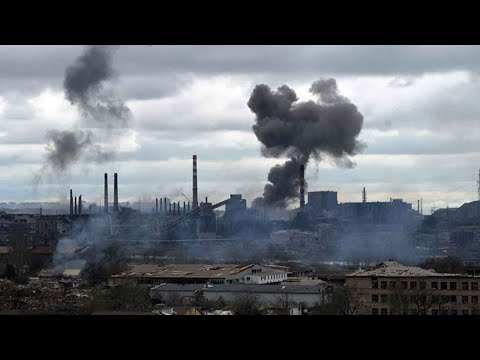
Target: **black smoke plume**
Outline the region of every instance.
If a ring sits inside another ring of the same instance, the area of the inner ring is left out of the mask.
[[[75,63],[67,68],[65,73],[64,86],[66,97],[71,103],[78,106],[83,116],[89,120],[93,120],[94,125],[105,126],[108,128],[119,128],[127,126],[131,117],[131,113],[128,107],[117,97],[113,91],[109,90],[105,87],[106,83],[114,79],[115,74],[112,65],[112,57],[114,52],[117,48],[113,46],[91,46],[86,49],[85,53],[78,58]]]
[[[323,154],[333,157],[340,166],[349,167],[355,166],[349,157],[358,153],[365,146],[356,139],[361,131],[363,123],[363,117],[354,104],[339,94],[335,79],[321,79],[312,84],[310,92],[318,97],[317,101],[299,102],[295,91],[286,85],[281,86],[276,91],[272,91],[269,86],[263,84],[255,86],[247,105],[256,116],[255,123],[252,128],[257,138],[262,144],[262,154],[266,157],[274,157],[287,156],[292,158],[283,165],[277,165],[271,169],[267,179],[271,182],[265,186],[263,197],[267,206],[286,207],[289,200],[299,196],[299,169],[301,164],[306,165],[312,156],[316,161],[320,161]]]
[[[112,57],[117,48],[113,46],[89,46],[79,58],[65,70],[64,86],[65,96],[70,103],[77,106],[84,121],[79,126],[88,126],[88,130],[61,131],[53,130],[47,131],[47,150],[46,163],[34,177],[34,184],[37,185],[45,173],[52,173],[56,175],[63,175],[80,159],[99,163],[111,160],[116,154],[112,151],[105,151],[98,142],[98,129],[106,129],[104,136],[108,141],[113,134],[110,130],[121,130],[127,127],[131,117],[131,112],[121,99],[117,97],[112,87],[115,74],[112,64]]]
[[[103,162],[111,159],[112,154],[104,151],[99,146],[94,143],[92,131],[64,131],[52,130],[48,132],[48,138],[50,142],[47,146],[47,160],[51,165],[55,171],[62,172],[69,168],[70,165],[77,161],[82,154],[86,154],[89,160],[92,160],[98,162]]]

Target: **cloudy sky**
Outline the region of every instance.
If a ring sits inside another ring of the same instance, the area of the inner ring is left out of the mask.
[[[351,159],[357,163],[354,169],[340,169],[327,159],[319,164],[311,163],[306,172],[309,190],[338,190],[340,202],[360,201],[362,188],[366,187],[369,201],[387,201],[391,198],[401,198],[415,204],[418,198],[423,198],[424,213],[429,213],[431,206],[457,206],[477,198],[477,181],[480,164],[480,47],[474,46],[122,46],[115,52],[113,63],[116,72],[114,88],[131,110],[133,118],[130,128],[104,145],[118,151],[114,161],[100,165],[81,161],[66,176],[44,179],[37,189],[33,184],[34,175],[42,168],[46,154],[46,134],[50,129],[70,130],[78,126],[79,111],[66,100],[63,88],[65,70],[86,49],[82,46],[0,46],[0,201],[55,201],[66,198],[70,187],[88,201],[100,201],[103,190],[103,172],[119,172],[120,200],[133,200],[167,196],[177,200],[182,192],[191,197],[191,155],[197,153],[199,160],[199,196],[221,201],[233,193],[241,193],[249,200],[261,195],[270,167],[284,159],[265,159],[260,154],[260,145],[252,131],[254,116],[246,105],[255,84],[267,84],[273,88],[286,84],[293,88],[301,100],[314,99],[308,90],[312,82],[321,78],[335,77],[341,93],[357,105],[364,118],[364,126],[359,138],[369,146],[362,153]]]

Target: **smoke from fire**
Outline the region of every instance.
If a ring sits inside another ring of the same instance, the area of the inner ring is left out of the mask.
[[[335,79],[321,79],[313,83],[310,89],[311,93],[317,96],[317,101],[299,102],[295,91],[286,85],[279,87],[276,91],[272,91],[269,86],[263,84],[255,86],[247,105],[256,116],[255,123],[252,128],[257,138],[262,144],[261,154],[266,157],[274,157],[287,156],[291,159],[284,164],[275,166],[269,171],[268,179],[270,183],[265,185],[263,196],[265,206],[284,208],[288,205],[288,201],[299,196],[299,169],[301,164],[306,165],[311,158],[318,162],[324,154],[335,159],[337,164],[347,167],[351,167],[355,165],[349,158],[362,150],[365,146],[357,138],[361,131],[363,123],[363,117],[354,104],[339,94]],[[255,203],[261,203],[258,199]]]
[[[81,160],[100,163],[111,160],[115,155],[114,151],[104,149],[99,143],[100,129],[106,130],[101,134],[104,140],[109,141],[116,130],[115,135],[127,127],[131,118],[130,110],[121,99],[117,97],[113,88],[113,82],[115,75],[112,64],[112,58],[117,46],[88,46],[80,57],[65,70],[64,87],[65,96],[70,103],[78,108],[82,120],[76,125],[75,129],[62,131],[54,130],[47,131],[47,152],[45,164],[36,175],[34,181],[37,185],[44,173],[52,173],[56,175],[65,175],[73,165]],[[87,126],[88,130],[81,130]]]

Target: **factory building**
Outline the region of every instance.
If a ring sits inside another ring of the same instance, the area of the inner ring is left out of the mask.
[[[113,286],[127,282],[132,280],[139,283],[159,284],[164,283],[191,284],[263,284],[279,283],[287,278],[287,271],[276,269],[265,266],[251,264],[249,265],[224,264],[220,265],[188,264],[162,265],[143,264],[130,266],[128,270],[110,277],[109,284]]]

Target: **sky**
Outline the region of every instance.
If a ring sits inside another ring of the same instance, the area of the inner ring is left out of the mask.
[[[249,201],[262,194],[270,167],[287,159],[262,158],[259,142],[252,131],[255,117],[246,104],[256,84],[266,84],[275,89],[284,84],[294,89],[300,101],[315,99],[308,91],[313,82],[322,78],[336,78],[339,92],[358,107],[365,120],[359,139],[367,145],[363,152],[351,158],[357,165],[351,169],[338,168],[331,159],[309,164],[305,173],[309,191],[336,190],[340,202],[362,201],[362,188],[366,188],[368,201],[387,201],[391,198],[402,198],[416,207],[417,199],[422,198],[425,215],[434,207],[454,207],[477,199],[477,183],[480,164],[480,61],[480,46],[259,46],[119,46],[113,57],[114,77],[112,87],[133,113],[130,128],[111,138],[103,146],[116,150],[117,156],[111,161],[100,164],[80,160],[65,176],[45,178],[36,188],[33,179],[45,162],[48,131],[77,129],[81,113],[66,98],[63,87],[65,71],[85,50],[84,46],[0,46],[0,201],[66,201],[71,188],[89,202],[99,202],[103,195],[103,173],[108,172],[113,187],[113,172],[119,173],[119,197],[121,201],[166,197],[183,202],[182,192],[191,199],[192,154],[198,155],[199,197],[215,202],[225,200],[231,194],[241,193]]]

